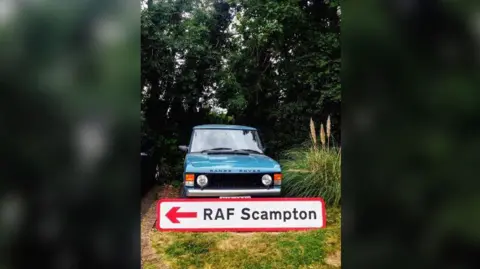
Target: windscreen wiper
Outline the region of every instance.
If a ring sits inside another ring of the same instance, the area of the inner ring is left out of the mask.
[[[232,150],[232,148],[226,148],[218,147],[220,148],[215,148],[203,150],[202,149],[201,153],[205,153],[210,151],[225,150]]]
[[[236,149],[238,150],[234,150],[234,152],[248,152],[252,153],[263,154],[262,152],[256,150],[250,149]]]

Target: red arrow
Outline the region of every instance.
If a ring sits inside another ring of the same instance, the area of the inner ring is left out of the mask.
[[[180,218],[197,218],[197,212],[179,212],[177,211],[181,208],[179,207],[172,207],[167,213],[165,216],[173,223],[179,223],[181,222],[177,219]]]

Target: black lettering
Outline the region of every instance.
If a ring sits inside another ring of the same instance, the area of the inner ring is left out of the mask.
[[[221,220],[224,220],[224,216],[222,211],[221,209],[217,209],[217,214],[216,212],[215,220],[219,220],[217,219],[221,218]]]
[[[234,208],[227,208],[227,220],[228,220],[231,218],[229,217],[234,215]]]
[[[250,209],[248,208],[243,208],[242,211],[242,215],[246,215],[246,217],[244,216],[241,217],[241,219],[246,220],[248,220],[250,217],[249,213]]]
[[[303,211],[300,211],[300,215],[299,213],[301,219],[304,220],[307,218],[307,212]]]
[[[204,211],[204,220],[206,220],[208,216],[209,220],[212,220],[211,214],[214,213],[211,211],[213,210],[209,208],[205,208]]]
[[[261,219],[264,220],[268,220],[268,213],[269,212],[265,211],[260,212],[263,213],[261,215]]]
[[[291,211],[252,211],[248,208],[243,208],[241,211],[242,214],[241,219],[243,220],[247,220],[251,219],[256,220],[283,220],[283,222],[294,219],[294,220],[317,219],[317,215],[316,211],[300,211],[295,208]],[[230,216],[234,216],[234,208],[227,208],[227,219],[230,220]],[[219,218],[224,219],[223,213],[218,211],[215,219]],[[207,209],[205,209],[205,215],[211,214],[211,212],[207,213]]]
[[[298,219],[297,216],[298,211],[297,210],[295,207],[293,211],[294,219],[297,220]]]
[[[283,219],[284,221],[285,222],[291,218],[291,212],[287,211],[282,212],[284,213]],[[288,213],[288,218],[287,216]]]
[[[281,212],[279,211],[270,211],[270,219],[275,219],[273,220],[280,219],[281,219]]]

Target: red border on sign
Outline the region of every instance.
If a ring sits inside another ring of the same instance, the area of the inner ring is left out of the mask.
[[[306,227],[298,228],[293,227],[285,228],[174,228],[164,229],[160,227],[160,223],[159,219],[160,213],[160,206],[162,202],[189,202],[193,203],[210,202],[253,202],[276,201],[320,201],[322,206],[322,220],[323,218],[322,228],[326,228],[326,212],[325,203],[322,198],[251,198],[247,199],[241,198],[226,199],[214,198],[186,199],[162,199],[158,200],[157,205],[156,228],[160,231],[192,232],[269,232],[292,231],[314,230],[320,228],[304,228]]]

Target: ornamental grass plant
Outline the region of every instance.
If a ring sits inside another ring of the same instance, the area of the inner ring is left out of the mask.
[[[281,162],[284,173],[282,187],[284,196],[291,197],[322,197],[329,206],[339,206],[341,201],[341,148],[333,146],[333,139],[331,135],[331,124],[330,117],[327,118],[325,129],[323,124],[320,124],[320,130],[317,137],[314,120],[310,119],[310,141],[303,146],[286,151]]]

